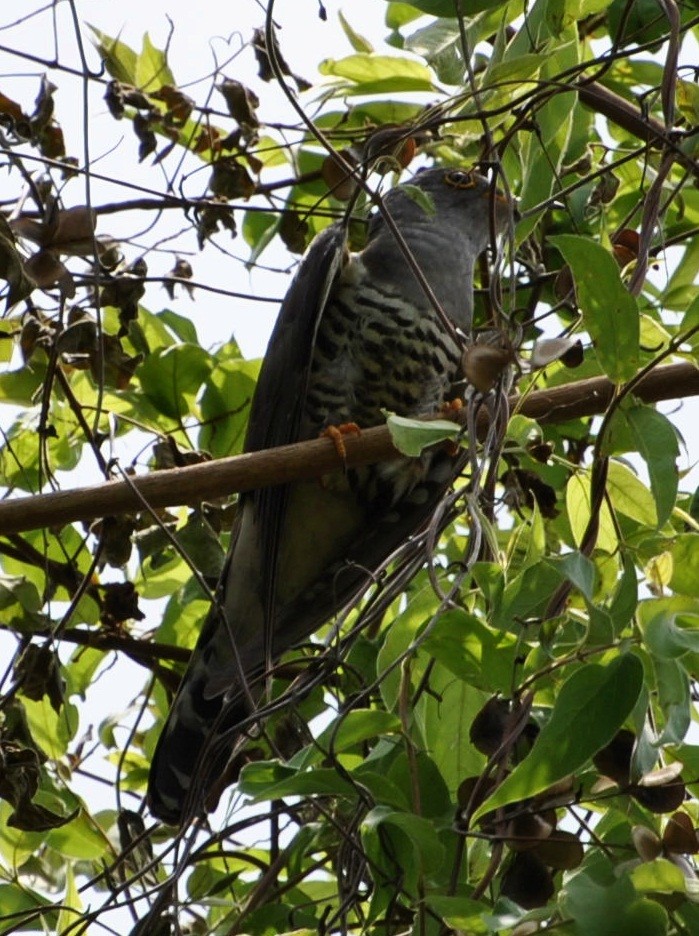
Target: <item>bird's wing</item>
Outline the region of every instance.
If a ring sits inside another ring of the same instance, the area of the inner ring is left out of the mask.
[[[332,288],[340,273],[346,254],[346,226],[337,222],[325,230],[313,241],[283,301],[278,318],[265,355],[251,409],[245,447],[245,451],[257,451],[298,441],[299,428],[305,405],[311,360],[318,327]],[[265,625],[265,656],[269,662],[271,651],[271,633],[278,565],[279,539],[285,516],[289,486],[277,486],[253,492],[246,497],[252,500],[254,521],[259,533],[259,547],[262,558],[262,589]]]
[[[252,452],[295,442],[304,404],[310,364],[316,334],[329,294],[342,266],[346,243],[345,225],[338,223],[330,226],[316,237],[301,264],[282,303],[277,321],[266,352],[250,414],[244,451]]]

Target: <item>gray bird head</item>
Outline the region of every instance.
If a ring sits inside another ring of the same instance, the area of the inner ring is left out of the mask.
[[[383,206],[393,219],[407,246],[426,277],[444,311],[466,332],[470,332],[473,307],[473,271],[476,259],[489,243],[493,221],[496,234],[504,230],[514,212],[514,204],[495,189],[486,178],[473,171],[437,168],[419,172],[406,184],[397,186],[384,196]],[[427,300],[382,214],[377,211],[370,223],[368,241],[362,257],[375,279],[390,283],[402,282],[401,291],[407,300],[422,306]]]
[[[483,176],[471,170],[436,168],[418,172],[412,179],[388,192],[384,198],[384,205],[391,214],[398,217],[401,227],[415,225],[426,229],[436,226],[452,235],[457,234],[469,242],[472,249],[479,253],[487,246],[490,237],[491,213],[495,222],[495,233],[501,232],[507,224],[513,212],[513,204]],[[378,213],[371,225],[384,223]],[[427,198],[421,199],[415,189],[420,190]]]

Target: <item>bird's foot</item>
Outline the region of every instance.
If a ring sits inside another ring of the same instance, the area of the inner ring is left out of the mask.
[[[443,415],[447,416],[462,409],[464,405],[463,399],[457,397],[453,399],[445,401],[442,405],[441,410]]]
[[[321,431],[320,436],[329,438],[333,443],[338,456],[345,462],[347,454],[344,439],[345,436],[349,435],[360,436],[361,430],[357,424],[353,422],[349,422],[338,425],[331,425]]]
[[[445,401],[441,407],[442,415],[448,418],[463,408],[464,404],[463,400],[459,397]],[[460,452],[461,448],[457,442],[448,440],[443,443],[443,447],[449,456],[454,457]]]

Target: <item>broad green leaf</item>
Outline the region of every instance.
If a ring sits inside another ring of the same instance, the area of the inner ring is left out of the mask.
[[[56,936],[68,936],[69,933],[73,933],[80,929],[80,923],[83,907],[76,881],[72,863],[68,862],[66,868],[66,877],[65,892],[63,897],[56,927]]]
[[[157,312],[155,317],[164,323],[171,332],[181,341],[185,343],[198,344],[199,341],[195,325],[190,319],[169,309],[166,309],[158,313]]]
[[[519,633],[520,622],[542,614],[555,590],[564,577],[560,570],[548,562],[542,562],[525,569],[506,585],[501,606],[493,616],[494,626]]]
[[[612,460],[609,463],[606,490],[615,510],[645,526],[657,527],[657,512],[654,498],[649,490],[630,468],[620,462]]]
[[[638,897],[629,876],[621,875],[609,881],[601,882],[583,870],[567,881],[561,893],[561,908],[566,917],[573,918],[575,936],[651,936],[667,936],[667,912],[656,902]]]
[[[452,19],[439,19],[413,33],[405,40],[405,48],[422,57],[435,71],[439,80],[447,84],[457,84],[462,81],[464,74],[464,65],[461,47],[461,39],[458,23]]]
[[[52,932],[55,927],[58,914],[56,910],[45,911],[52,904],[47,898],[19,882],[11,884],[0,883],[0,910],[7,920],[12,920],[18,924],[16,931],[20,932],[29,930],[38,931],[42,929],[42,921]],[[21,914],[25,914],[26,923],[20,924]],[[10,929],[1,929],[0,933],[8,933]],[[34,915],[33,911],[42,911]],[[2,918],[0,918],[0,925],[2,925]]]
[[[600,365],[611,380],[618,383],[628,380],[636,374],[639,361],[640,322],[637,302],[623,284],[617,263],[610,253],[593,240],[575,235],[564,234],[550,237],[551,244],[558,249],[571,269],[575,281],[577,301],[583,315],[583,322],[593,342]]]
[[[14,605],[18,605],[30,612],[38,612],[43,604],[35,585],[23,576],[10,576],[0,575],[0,611],[4,611]]]
[[[499,692],[505,694],[509,691],[512,681],[512,670],[521,647],[519,640],[507,631],[490,628],[478,618],[462,610],[451,610],[441,616],[421,645],[430,656],[437,660],[461,680],[488,693]]]
[[[696,321],[699,310],[699,298],[696,293],[696,285],[699,281],[699,238],[692,238],[688,243],[678,262],[662,295],[662,306],[667,309],[684,312],[688,305],[696,309],[693,317]],[[688,311],[682,324],[681,330],[685,329],[689,323],[687,321]],[[695,297],[693,302],[687,298],[691,296]]]
[[[248,211],[244,214],[242,229],[243,236],[246,242],[251,248],[250,256],[246,264],[248,270],[254,266],[264,250],[273,239],[279,228],[280,216],[275,216],[267,212]]]
[[[592,601],[599,577],[594,563],[580,552],[575,551],[558,558],[553,558],[549,560],[553,566],[561,572],[581,593],[588,601]]]
[[[288,764],[297,770],[303,770],[323,760],[329,753],[338,754],[375,737],[380,734],[400,732],[401,728],[399,719],[391,713],[375,709],[356,709],[338,717],[314,740],[313,744],[294,757]]]
[[[392,413],[388,415],[387,422],[393,444],[402,454],[411,457],[418,457],[423,450],[431,445],[444,441],[456,439],[461,431],[461,427],[457,424],[446,420],[438,420],[424,421],[403,417]]]
[[[680,456],[677,434],[671,422],[654,408],[641,404],[635,404],[630,407],[620,407],[614,416],[610,429],[614,451],[637,451],[646,463],[657,516],[657,526],[661,527],[668,519],[675,505],[679,479],[676,460]],[[615,503],[617,509],[647,524],[637,516],[624,510],[620,505]],[[619,447],[620,437],[627,442],[623,449]]]
[[[238,787],[241,792],[253,798],[256,802],[269,800],[289,795],[341,795],[354,797],[356,791],[354,785],[343,777],[337,770],[330,768],[317,768],[302,773],[277,761],[262,761],[245,765],[241,771]]]
[[[97,50],[109,74],[120,82],[133,85],[137,85],[136,76],[137,56],[135,51],[117,38],[112,38],[88,23],[88,27],[92,32]]]
[[[614,626],[617,636],[631,620],[636,611],[638,603],[638,583],[635,565],[630,555],[625,550],[622,554],[623,571],[616,590],[609,606],[609,614]]]
[[[148,356],[139,368],[137,374],[143,391],[151,403],[164,415],[178,422],[183,417],[189,413],[194,399],[200,390],[214,363],[210,354],[198,345],[182,344],[159,350]]]
[[[64,755],[69,743],[75,735],[78,725],[78,709],[71,702],[65,702],[58,713],[54,710],[49,701],[48,697],[44,696],[40,701],[23,698],[22,700],[31,734],[37,745],[52,759],[57,759]]]
[[[647,646],[652,654],[664,659],[678,659],[690,652],[699,654],[699,601],[683,596],[645,600],[639,603],[637,611],[639,624],[643,632]]]
[[[319,64],[320,74],[346,79],[356,86],[349,89],[350,93],[367,94],[408,91],[434,91],[433,75],[426,66],[405,57],[357,53],[342,59],[326,59]]]
[[[20,868],[31,854],[43,845],[45,838],[45,833],[22,831],[9,825],[8,821],[15,809],[6,801],[0,800],[0,854],[6,867],[12,869]],[[4,893],[0,889],[0,894]],[[0,904],[0,908],[5,905]]]
[[[695,328],[699,325],[699,295],[697,295],[686,310],[681,324],[680,331],[685,332]],[[699,266],[699,256],[697,259],[697,263]],[[698,254],[699,252],[699,247],[696,247]]]
[[[477,811],[474,820],[494,809],[535,795],[558,781],[582,768],[595,753],[609,743],[633,709],[643,685],[643,666],[635,655],[628,653],[619,656],[606,665],[587,663],[572,674],[559,690],[549,719],[542,729],[531,751]]]
[[[662,857],[650,862],[643,862],[631,870],[631,878],[636,889],[640,893],[656,894],[661,893],[679,893],[684,894],[686,890],[686,881],[681,869],[670,861]]]
[[[482,770],[484,759],[482,754],[476,750],[470,740],[469,733],[473,720],[484,704],[488,696],[481,690],[454,676],[441,662],[436,662],[431,668],[429,674],[430,692],[423,694],[414,710],[414,720],[420,731],[421,745],[437,767],[453,801],[463,777],[477,775]]]
[[[664,717],[664,723],[661,722],[662,729],[656,741],[657,745],[681,743],[685,738],[690,727],[692,718],[692,682],[688,673],[682,662],[670,659],[663,659],[654,655],[652,662],[658,701]]]
[[[444,896],[435,894],[427,897],[427,904],[453,931],[471,936],[485,936],[494,932],[484,919],[486,911],[484,906],[481,902],[465,897]]]
[[[571,476],[566,487],[566,511],[576,545],[580,545],[591,516],[590,481],[589,475],[578,473]],[[599,514],[599,527],[596,548],[611,554],[617,549],[618,542],[614,525],[607,503],[603,502]]]
[[[372,54],[374,50],[373,46],[365,37],[360,34],[351,26],[341,10],[338,10],[338,20],[344,32],[352,47],[356,52],[363,53]]]
[[[251,402],[260,365],[258,360],[248,361],[232,356],[224,352],[216,355],[216,364],[206,378],[200,404],[202,423],[198,439],[198,447],[216,457],[230,456],[242,452]]]
[[[155,91],[165,85],[176,86],[174,77],[168,66],[165,52],[156,48],[151,41],[149,36],[146,32],[143,37],[142,49],[136,60],[135,77],[136,86],[147,93]]]
[[[419,816],[413,814],[398,812],[382,805],[376,807],[369,812],[362,823],[363,832],[376,829],[383,825],[392,826],[405,834],[415,847],[426,869],[433,869],[441,864],[444,857],[444,847],[439,839],[433,823]]]
[[[670,550],[673,566],[672,576],[670,582],[670,588],[681,594],[695,597],[699,597],[699,533],[683,533],[676,537]]]
[[[415,6],[407,2],[395,2],[395,0],[389,0],[385,15],[385,23],[387,27],[395,30],[413,21],[423,15]]]

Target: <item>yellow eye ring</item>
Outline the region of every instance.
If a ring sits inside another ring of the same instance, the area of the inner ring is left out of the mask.
[[[451,170],[444,175],[445,183],[457,189],[467,189],[475,187],[475,179],[472,171],[458,170]]]

